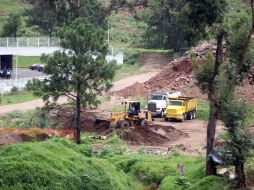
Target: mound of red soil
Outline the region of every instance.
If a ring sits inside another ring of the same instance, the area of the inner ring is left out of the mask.
[[[107,122],[102,122],[98,124],[95,124],[95,120],[96,118],[95,113],[84,112],[80,114],[81,120],[81,131],[84,132],[88,132],[92,133],[94,132],[100,134],[104,133],[105,131],[109,129],[109,123]],[[65,130],[75,130],[75,118],[72,113],[66,110],[59,110],[57,115],[59,116],[53,118],[57,121],[55,122],[59,123]]]
[[[129,128],[130,129],[117,129],[116,133],[117,132],[123,140],[127,141],[129,144],[138,145],[143,145],[141,144],[150,145],[162,145],[168,142],[174,141],[181,137],[186,135],[185,133],[170,126],[166,126],[154,125],[155,126],[143,127],[137,127],[133,129]],[[105,121],[98,123],[94,122],[96,120],[91,118],[96,116],[91,116],[91,113],[82,113],[81,118],[81,131],[86,132],[94,133],[105,136],[115,131],[116,129],[110,128],[109,123]],[[64,111],[62,110],[64,117],[60,118],[60,122],[64,127],[65,130],[75,130],[75,123],[72,118],[71,112]]]
[[[114,95],[126,97],[133,96],[146,96],[150,93],[156,91],[181,91],[183,96],[190,96],[195,97],[201,99],[206,99],[207,95],[203,94],[200,90],[195,84],[194,74],[192,71],[192,65],[189,57],[189,53],[186,53],[186,55],[178,59],[174,60],[164,67],[164,69],[154,77],[146,82],[141,84],[137,83],[125,89],[113,93]],[[237,97],[243,99],[249,103],[254,103],[254,65],[249,74],[245,79],[242,86],[237,87]],[[212,43],[213,44],[205,43],[203,44],[191,49],[191,50],[196,56],[197,60],[204,60],[207,53],[211,52],[215,54],[216,50],[216,44]],[[223,52],[226,53],[226,47],[224,46]]]
[[[138,127],[132,130],[127,130],[122,132],[121,138],[126,141],[130,144],[135,145],[145,145],[160,146],[166,143],[171,142],[172,142],[183,136],[187,136],[185,133],[170,126],[164,126],[156,125],[152,127]]]
[[[18,134],[11,132],[1,132],[0,135],[0,147],[3,146],[11,144],[15,144],[25,142],[29,142],[34,140],[34,138],[28,135],[24,134]]]
[[[144,83],[144,88],[151,91],[151,89],[154,91],[167,90],[169,91],[178,89],[179,87],[191,82],[192,80],[192,67],[190,62],[188,58],[184,57],[177,60],[175,60],[168,65],[158,74],[154,77],[152,78],[148,81]]]
[[[121,136],[122,139],[126,141],[130,144],[137,145],[154,145],[163,144],[169,141],[169,139],[165,136],[158,134],[149,128],[138,127],[132,130],[124,131],[122,135]]]
[[[147,96],[148,92],[148,90],[144,88],[144,85],[140,83],[136,82],[136,83],[122,90],[111,93],[115,96],[121,96],[125,97],[136,96]]]

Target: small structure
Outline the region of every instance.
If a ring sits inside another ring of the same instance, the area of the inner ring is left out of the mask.
[[[0,77],[3,78],[11,78],[11,74],[13,69],[12,63],[13,57],[13,55],[0,55]]]

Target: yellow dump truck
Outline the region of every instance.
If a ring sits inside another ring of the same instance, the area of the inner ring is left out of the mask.
[[[182,121],[187,119],[190,120],[194,119],[196,118],[197,104],[197,99],[189,97],[181,97],[177,98],[169,98],[169,104],[167,108],[164,113],[164,117],[165,121],[167,121],[171,119],[178,120]]]

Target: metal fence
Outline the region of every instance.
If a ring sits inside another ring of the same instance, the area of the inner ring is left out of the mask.
[[[28,38],[22,37],[20,38],[0,38],[0,47],[36,47],[60,47],[60,38],[54,37],[50,38],[46,37],[32,38]]]

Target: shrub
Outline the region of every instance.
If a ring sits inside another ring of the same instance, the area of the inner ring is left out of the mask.
[[[127,64],[134,65],[136,62],[137,64],[138,52],[134,50],[128,50],[124,52],[124,63]]]
[[[224,186],[223,178],[218,177],[214,176],[208,176],[210,177],[205,177],[196,183],[192,185],[187,189],[190,190],[198,190],[196,189],[201,190],[222,190]]]
[[[13,86],[11,90],[11,92],[10,94],[14,95],[12,94],[17,94],[19,90],[17,87]]]

